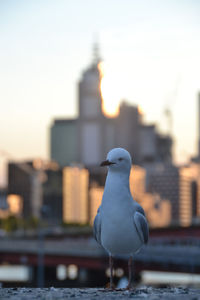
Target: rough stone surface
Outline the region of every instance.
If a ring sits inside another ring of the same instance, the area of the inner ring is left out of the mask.
[[[137,288],[133,290],[129,291],[125,290],[120,290],[110,291],[105,289],[91,288],[79,289],[81,288],[56,288],[52,287],[50,288],[0,288],[0,299],[20,300],[37,299],[45,300],[78,299],[92,300],[99,299],[135,299],[143,299],[156,300],[160,299],[169,300],[174,299],[179,300],[200,300],[200,289],[180,288],[150,288],[152,287],[144,288]]]

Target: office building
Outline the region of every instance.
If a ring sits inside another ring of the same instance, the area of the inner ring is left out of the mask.
[[[139,112],[138,107],[129,104],[124,101],[120,104],[119,110],[119,114],[116,118],[116,120],[115,133],[114,131],[116,146],[125,148],[130,154],[133,160],[133,163],[136,164],[140,163],[140,129],[142,122],[141,116]]]
[[[101,203],[103,194],[104,188],[103,186],[99,186],[96,182],[93,182],[89,190],[89,222],[92,226],[93,225],[94,219],[97,213],[99,207]]]
[[[161,199],[165,199],[170,201],[172,210],[171,212],[172,216],[172,224],[176,225],[187,226],[191,225],[194,221],[198,221],[200,216],[199,211],[200,202],[199,195],[200,190],[199,179],[199,165],[192,164],[189,166],[180,168],[170,165],[163,165],[159,164],[154,169],[151,174],[148,189],[152,194],[157,194]]]
[[[51,127],[50,132],[50,148],[51,154],[50,152],[51,160],[55,161],[62,167],[78,161],[78,142],[77,138],[78,132],[78,125],[76,120],[70,119],[56,119]]]
[[[192,224],[193,223],[200,223],[200,209],[199,211],[200,205],[200,165],[198,164],[189,164],[191,165],[181,168],[180,167],[179,174],[180,177],[179,182],[179,187],[180,191],[179,198],[179,210],[180,224],[183,226],[188,226]]]
[[[158,194],[154,194],[146,193],[143,200],[142,204],[145,211],[148,219],[149,225],[151,228],[166,227],[170,226],[172,221],[171,215],[172,207],[170,201],[166,199],[162,199]]]
[[[171,221],[171,204],[169,200],[160,197],[158,194],[154,193],[148,193],[146,190],[146,178],[147,174],[146,170],[142,167],[135,165],[131,167],[130,180],[130,190],[133,197],[135,201],[136,201],[143,207],[149,223],[150,227],[165,227],[170,225]]]
[[[57,164],[52,162],[48,162],[36,159],[32,161],[16,163],[17,162],[10,162],[8,165],[8,195],[7,199],[12,211],[16,211],[18,210],[22,217],[27,218],[33,217],[40,218],[44,218],[51,223],[61,223],[62,219],[62,173],[59,169]]]
[[[166,199],[170,201],[172,209],[172,220],[174,224],[178,224],[179,222],[179,170],[177,167],[170,165],[157,164],[150,171],[148,169],[148,180],[147,191],[153,194],[157,194],[162,199]]]
[[[41,193],[40,186],[38,178],[37,173],[29,163],[20,163],[10,162],[8,165],[8,195],[14,194],[20,196],[22,200],[23,210],[22,215],[24,218],[28,218],[32,216],[38,217],[37,207],[42,204],[40,203],[41,199]]]
[[[2,218],[7,217],[8,213],[9,205],[8,207],[7,198],[7,193],[6,189],[0,189],[0,218]]]
[[[88,209],[88,201],[89,179],[89,174],[88,170],[84,168],[79,165],[73,165],[75,166],[64,167],[63,170],[63,223],[73,223],[84,224],[88,223],[89,214]]]
[[[9,214],[12,215],[17,216],[15,217],[20,217],[22,216],[23,208],[23,204],[22,197],[18,195],[12,194],[11,194],[7,196],[8,210]]]
[[[51,225],[58,225],[62,223],[62,206],[63,200],[62,187],[63,181],[62,174],[62,170],[59,168],[49,168],[45,170],[44,174],[45,178],[42,185],[42,217]]]
[[[146,173],[145,169],[139,166],[135,165],[133,165],[131,169],[130,176],[130,190],[133,197],[137,202],[141,204],[142,199],[144,195],[146,192]]]

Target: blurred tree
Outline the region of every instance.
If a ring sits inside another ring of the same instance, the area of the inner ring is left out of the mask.
[[[10,232],[14,231],[18,229],[18,221],[16,217],[11,215],[12,216],[10,216],[5,219],[1,220],[2,224],[2,227],[5,231]]]

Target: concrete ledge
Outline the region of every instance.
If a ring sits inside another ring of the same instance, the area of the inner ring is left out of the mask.
[[[104,289],[92,288],[56,288],[50,287],[52,288],[0,288],[0,299],[21,300],[25,300],[29,299],[34,300],[38,299],[47,300],[77,299],[93,300],[98,299],[98,300],[103,299],[139,299],[157,300],[161,299],[168,300],[200,300],[200,289],[176,288],[168,288],[158,289],[149,287],[147,288],[138,288],[134,290],[130,291],[108,291]]]

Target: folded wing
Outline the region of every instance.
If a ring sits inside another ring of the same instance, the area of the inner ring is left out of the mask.
[[[97,212],[97,214],[94,220],[93,228],[93,232],[95,240],[100,244],[101,244],[101,220],[100,207]]]
[[[141,213],[137,211],[134,214],[134,223],[135,225],[140,238],[143,243],[147,244],[149,236],[149,229],[147,221],[144,215]]]

